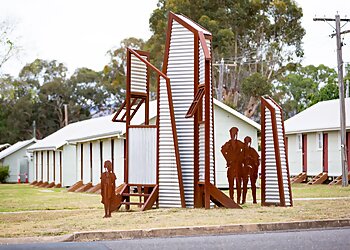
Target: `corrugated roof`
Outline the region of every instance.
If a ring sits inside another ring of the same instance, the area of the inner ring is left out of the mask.
[[[65,127],[48,136],[39,142],[35,144],[28,148],[29,151],[42,150],[56,150],[68,143],[71,143],[94,140],[116,136],[125,134],[125,123],[117,122],[112,122],[113,115],[109,115],[104,117],[94,118],[90,119],[69,124]],[[143,123],[144,119],[144,105],[142,105],[132,120],[132,124],[139,124]],[[150,118],[156,116],[156,110],[157,101],[151,101],[149,106],[150,110]]]
[[[78,122],[72,123],[50,135],[28,148],[29,151],[42,150],[56,150],[68,143],[73,143],[94,140],[123,135],[125,132],[125,123],[117,122],[112,122],[113,115],[109,115],[103,117],[95,118]],[[260,131],[260,125],[226,105],[215,99],[214,100],[214,104],[246,122]],[[132,124],[142,124],[144,121],[144,105],[142,105],[132,120]],[[157,101],[155,100],[150,102],[149,107],[149,118],[151,119],[157,116]]]
[[[181,14],[173,14],[175,15],[179,18],[186,22],[187,23],[191,26],[198,31],[204,32],[203,33],[203,34],[210,35],[212,34],[208,31],[208,30],[196,23],[192,20],[185,16]]]
[[[247,117],[235,110],[225,104],[214,98],[214,105],[216,105],[230,113],[235,116],[247,123],[254,127],[255,128],[260,131],[261,129],[261,125],[257,123],[251,119]]]
[[[4,150],[0,152],[0,159],[2,159],[14,153],[23,148],[36,141],[36,139],[32,138],[33,139],[22,141],[20,141],[11,146]]]
[[[307,132],[328,131],[340,130],[340,109],[339,98],[338,99],[320,102],[301,112],[285,121],[285,130],[286,134],[291,134]],[[350,98],[345,98],[346,116],[346,128],[350,130]]]

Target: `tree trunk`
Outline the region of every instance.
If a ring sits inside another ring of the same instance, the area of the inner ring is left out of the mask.
[[[258,106],[258,98],[256,97],[251,96],[249,102],[245,111],[244,110],[244,115],[249,118],[251,118],[254,114]]]

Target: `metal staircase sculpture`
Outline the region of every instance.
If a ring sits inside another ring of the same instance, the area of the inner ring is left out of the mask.
[[[228,197],[215,186],[213,91],[211,71],[211,33],[183,15],[177,15],[170,12],[169,16],[165,55],[162,73],[149,62],[149,55],[145,52],[127,49],[127,73],[126,96],[125,101],[113,118],[114,122],[125,122],[126,128],[124,178],[124,183],[118,190],[118,194],[122,197],[120,205],[125,205],[127,210],[132,205],[139,205],[143,211],[152,208],[155,203],[157,207],[202,207],[209,208],[215,205],[231,208],[242,208]],[[157,96],[157,116],[156,125],[149,125],[149,72],[150,68],[158,75]],[[143,103],[145,107],[144,125],[132,125],[132,120]],[[129,199],[133,196],[139,197],[138,203]],[[133,193],[132,189],[137,189],[137,193]]]
[[[288,158],[286,152],[285,134],[284,127],[282,109],[271,97],[261,97],[261,122],[262,126],[261,137],[261,156],[262,161],[261,166],[262,166],[261,173],[261,187],[262,205],[291,206],[293,205],[291,188],[289,176]]]

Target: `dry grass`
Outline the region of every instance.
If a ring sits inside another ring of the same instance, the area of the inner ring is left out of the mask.
[[[350,199],[320,200],[314,200],[308,201],[300,200],[294,200],[294,206],[289,208],[271,207],[263,207],[249,203],[242,210],[222,209],[158,209],[142,212],[136,210],[129,212],[122,211],[115,213],[108,219],[102,219],[103,213],[100,197],[96,195],[72,194],[60,189],[56,192],[39,195],[41,203],[44,199],[47,204],[41,207],[51,207],[56,206],[56,209],[65,209],[58,211],[26,211],[28,203],[35,203],[33,196],[30,201],[25,201],[25,206],[14,197],[7,199],[7,205],[3,204],[4,198],[2,190],[4,186],[0,185],[1,209],[6,210],[13,209],[14,213],[0,213],[0,237],[20,237],[29,236],[60,235],[77,231],[98,230],[117,230],[187,226],[219,225],[234,224],[291,221],[322,219],[334,219],[349,218],[350,206]],[[302,184],[293,186],[293,197],[298,198],[313,197],[350,197],[350,188],[330,187],[325,185],[309,186]],[[23,186],[24,192],[33,193],[39,192],[37,188]],[[13,189],[19,185],[12,185]],[[54,195],[53,202],[50,197]],[[80,205],[84,209],[78,209]]]

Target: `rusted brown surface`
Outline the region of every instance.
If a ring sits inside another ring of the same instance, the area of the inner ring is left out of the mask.
[[[104,162],[104,168],[107,170],[101,174],[101,194],[102,198],[101,203],[105,204],[104,205],[105,213],[104,218],[111,217],[111,213],[120,207],[121,199],[121,195],[115,193],[115,186],[116,176],[112,171],[112,165],[111,161],[108,160]]]

